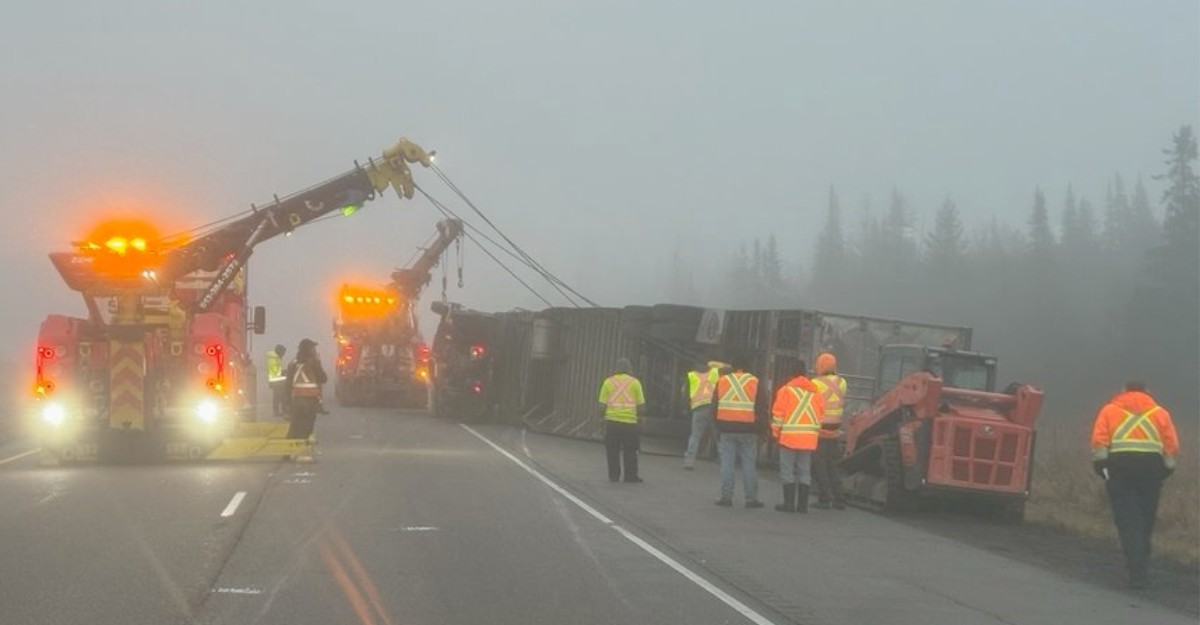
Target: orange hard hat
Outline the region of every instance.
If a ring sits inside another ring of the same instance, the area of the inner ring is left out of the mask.
[[[835,372],[837,367],[836,357],[832,353],[824,352],[818,356],[816,363],[816,367],[818,375],[824,375]]]

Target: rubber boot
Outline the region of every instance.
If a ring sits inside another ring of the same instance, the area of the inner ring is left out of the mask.
[[[783,512],[794,512],[796,508],[796,494],[797,488],[796,484],[791,484],[785,483],[782,485],[783,491],[783,503],[775,505],[775,510]]]
[[[810,485],[801,483],[797,485],[796,504],[795,511],[798,513],[807,514],[809,506]]]

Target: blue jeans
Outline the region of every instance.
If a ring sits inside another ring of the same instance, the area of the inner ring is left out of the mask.
[[[779,446],[779,472],[781,481],[785,484],[793,484],[798,482],[805,485],[811,485],[811,451],[794,450]]]
[[[723,432],[719,434],[718,451],[720,459],[721,491],[721,499],[732,499],[734,488],[734,470],[735,460],[740,459],[742,468],[744,491],[746,502],[757,501],[757,479],[756,468],[758,445],[758,435],[754,433],[729,433]]]
[[[710,403],[696,408],[691,411],[692,418],[691,431],[684,457],[685,464],[693,464],[699,449],[700,443],[706,431],[712,429],[714,425],[714,404]]]

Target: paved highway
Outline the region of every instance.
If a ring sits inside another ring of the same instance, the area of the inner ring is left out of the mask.
[[[683,473],[676,458],[645,457],[645,485],[611,484],[604,478],[602,452],[593,444],[530,435],[497,426],[462,426],[417,414],[341,409],[318,424],[320,457],[314,465],[261,460],[241,463],[41,468],[20,442],[0,448],[0,542],[0,621],[6,624],[251,623],[323,624],[798,623],[1195,623],[1194,618],[1110,589],[1081,583],[862,511],[801,516],[714,506],[715,466]],[[762,484],[767,501],[777,498],[772,481]]]

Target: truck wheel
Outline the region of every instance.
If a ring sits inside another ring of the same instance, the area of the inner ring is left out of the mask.
[[[904,473],[899,439],[889,438],[882,442],[882,452],[881,457],[886,483],[886,491],[885,510],[891,513],[904,513],[916,511],[918,502],[915,492],[908,490],[905,486]]]
[[[653,339],[662,341],[677,342],[694,342],[699,328],[698,323],[694,324],[675,322],[662,322],[656,321],[649,326],[649,336]]]

